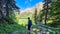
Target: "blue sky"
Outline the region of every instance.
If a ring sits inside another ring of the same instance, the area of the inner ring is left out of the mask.
[[[24,10],[24,9],[32,7],[38,3],[44,1],[42,0],[14,0],[16,1],[16,5],[21,9],[19,10]]]

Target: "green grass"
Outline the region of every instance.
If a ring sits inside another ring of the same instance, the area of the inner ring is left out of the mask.
[[[28,24],[28,20],[26,19],[19,19],[19,23],[17,24],[23,25]]]
[[[17,24],[10,24],[12,25],[5,24],[5,27],[0,26],[0,34],[6,34],[6,32],[13,32],[17,30],[19,31],[19,34],[22,34],[27,34],[27,28],[26,29],[24,25],[23,27],[24,23],[23,25]],[[37,28],[37,29],[39,28],[35,25],[32,25],[32,28]],[[23,32],[23,30],[26,30],[26,32],[24,33]],[[60,30],[56,30],[54,31],[58,31]],[[35,33],[34,31],[33,33]],[[5,30],[4,31],[4,29],[5,29]],[[52,34],[52,33],[51,32],[51,34]]]
[[[26,30],[27,29],[23,26],[18,24],[13,24],[9,25],[5,25],[4,27],[0,26],[0,34],[6,34],[6,32],[13,32],[17,30],[19,30],[21,33],[22,30]]]

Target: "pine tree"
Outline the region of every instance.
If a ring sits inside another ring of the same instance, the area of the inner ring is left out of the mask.
[[[51,0],[44,0],[44,7],[45,17],[45,21],[44,19],[45,25],[47,23],[48,15],[48,13],[51,7]]]
[[[37,24],[37,8],[35,8],[35,12],[34,19],[35,17],[34,21],[35,19],[35,24]]]
[[[15,13],[12,11],[15,10],[19,10],[19,9],[16,5],[16,4],[15,0],[0,0],[0,11],[1,15],[0,13],[1,17],[0,20],[3,21],[4,20],[8,22],[9,23],[11,23],[11,19],[8,20],[7,18],[9,18],[11,14]]]
[[[52,22],[52,26],[56,26],[60,25],[60,6],[59,8],[60,4],[60,0],[55,0],[57,1],[54,0],[52,3],[52,11],[50,13],[50,20],[54,21]]]

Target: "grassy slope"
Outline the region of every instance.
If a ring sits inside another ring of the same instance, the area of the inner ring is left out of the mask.
[[[4,21],[2,21],[4,22],[0,21],[0,34],[5,34],[9,32],[12,32],[17,30],[22,31],[22,30],[26,30],[24,26],[22,25],[16,24],[18,23],[14,24],[10,24],[9,26],[8,22]]]
[[[20,20],[20,23],[24,23],[24,24],[27,24],[28,23],[28,19],[27,18],[30,17],[33,23],[34,22],[34,16],[33,16],[33,13],[28,12],[20,14],[20,19],[22,18],[22,19],[24,19],[23,22]],[[25,19],[24,18],[25,18]]]

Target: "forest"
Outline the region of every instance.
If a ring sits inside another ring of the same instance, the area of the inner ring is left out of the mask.
[[[60,0],[45,0],[43,1],[44,4],[43,4],[43,9],[38,12],[38,9],[37,8],[35,8],[35,12],[34,13],[27,12],[27,13],[22,13],[22,14],[20,13],[20,8],[16,5],[16,1],[15,0],[0,0],[0,34],[27,34],[28,30],[27,30],[27,25],[28,23],[27,22],[29,21],[27,20],[28,16],[30,16],[33,22],[33,24],[31,28],[31,31],[32,29],[34,30],[34,29],[36,29],[36,31],[34,31],[32,32],[33,34],[37,34],[37,30],[38,32],[43,30],[43,28],[49,29],[52,30],[51,32],[49,30],[46,30],[46,31],[44,30],[43,32],[45,31],[45,32],[50,32],[49,34],[54,34],[54,33],[51,33],[53,31],[55,32],[55,34],[60,34]],[[42,26],[40,29],[39,26],[37,26],[37,24],[43,24],[41,25]],[[21,18],[24,18],[24,19],[20,20]],[[49,27],[53,27],[53,28],[49,28]],[[45,26],[48,26],[48,27],[45,27]],[[45,25],[45,26],[42,25]],[[42,27],[44,27],[42,28]],[[55,28],[55,29],[54,29]]]

